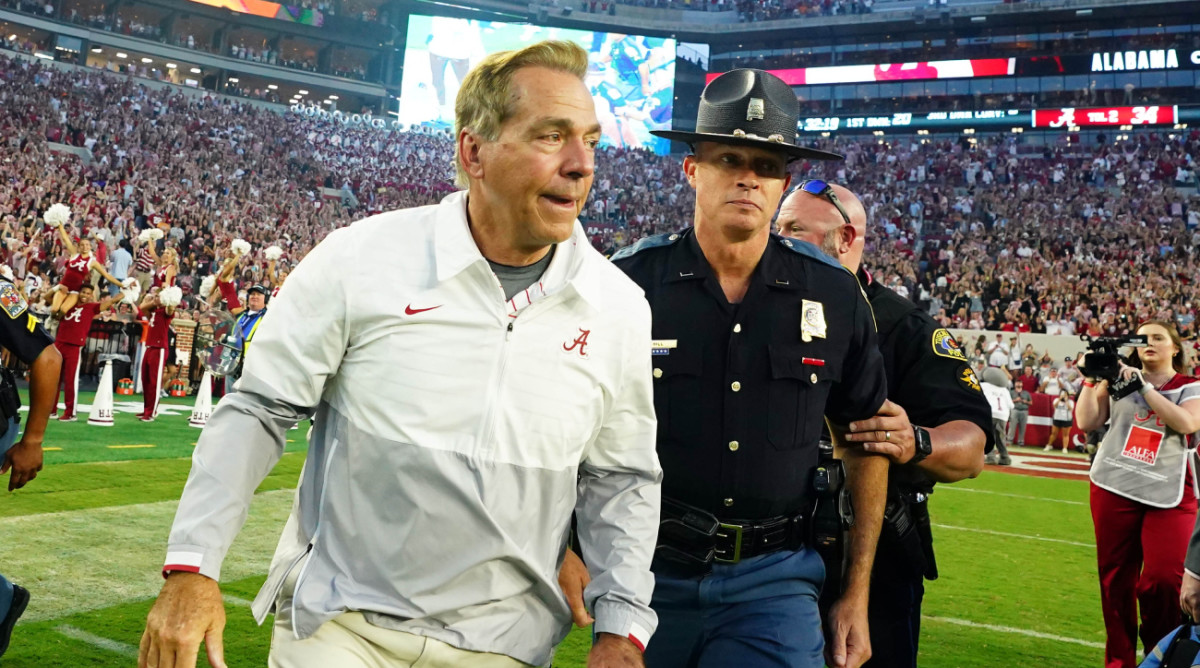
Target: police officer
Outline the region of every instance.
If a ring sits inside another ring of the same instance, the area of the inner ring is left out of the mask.
[[[875,418],[852,423],[847,439],[869,451],[885,455],[890,461],[887,510],[872,576],[870,603],[870,631],[873,656],[867,666],[916,667],[923,578],[937,578],[926,501],[936,482],[953,482],[978,475],[983,467],[985,450],[992,447],[991,410],[958,342],[915,304],[880,284],[861,266],[866,230],[866,213],[855,194],[842,187],[811,179],[799,185],[782,203],[777,221],[781,234],[811,242],[857,274],[874,311],[888,382],[888,400]]]
[[[0,420],[8,426],[0,440],[0,474],[9,473],[8,491],[12,492],[33,480],[42,468],[43,457],[42,444],[48,419],[55,407],[62,360],[59,351],[52,345],[53,340],[34,316],[29,313],[28,306],[17,287],[7,278],[0,279],[0,344],[23,362],[30,366],[30,408],[25,429],[18,442],[20,400],[13,373],[7,369],[0,369]],[[29,601],[29,592],[20,586],[12,585],[0,574],[0,657],[7,651],[13,628]]]
[[[265,286],[257,284],[247,289],[246,306],[233,309],[233,313],[237,316],[236,321],[236,332],[241,345],[243,364],[250,345],[261,321],[267,310],[266,304],[269,292]],[[238,369],[226,378],[226,388],[231,389],[234,382],[240,377],[241,367],[240,363]]]
[[[770,221],[790,180],[787,165],[792,159],[833,160],[841,156],[796,146],[798,101],[785,82],[761,70],[740,69],[722,75],[706,86],[699,108],[696,132],[655,132],[693,148],[683,163],[688,182],[696,191],[694,228],[646,239],[617,253],[612,260],[642,287],[653,312],[652,342],[658,453],[664,473],[662,522],[653,570],[657,578],[652,605],[659,617],[659,627],[646,652],[649,668],[696,666],[814,667],[824,665],[822,632],[816,603],[825,569],[805,536],[821,431],[827,415],[839,437],[848,423],[873,416],[885,400],[886,382],[870,310],[852,275],[809,244],[770,235]],[[857,667],[870,655],[865,614],[870,563],[882,516],[887,461],[854,448],[845,454],[858,512],[847,593],[837,608],[828,654],[831,665]]]

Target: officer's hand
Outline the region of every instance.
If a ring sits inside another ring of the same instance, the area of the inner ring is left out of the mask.
[[[883,455],[895,464],[905,464],[915,456],[915,437],[905,409],[888,399],[880,409],[878,414],[872,418],[851,423],[845,439],[850,443],[861,443],[864,450],[871,453]]]
[[[148,617],[146,628],[141,639],[138,662],[139,668],[195,668],[201,640],[205,642],[209,664],[214,668],[226,668],[223,656],[223,630],[226,620],[222,596],[217,582],[203,575],[183,572],[177,572],[169,575]]]
[[[584,602],[584,590],[590,582],[590,575],[586,567],[578,555],[568,548],[558,575],[558,581],[572,614],[574,624],[581,628],[592,624],[594,620],[587,611]]]
[[[33,441],[22,438],[20,442],[9,449],[0,468],[0,476],[12,469],[8,487],[9,492],[22,488],[26,484],[36,478],[38,472],[42,471],[43,463],[43,453],[40,441]]]
[[[1180,606],[1182,611],[1190,616],[1193,621],[1200,621],[1200,580],[1190,574],[1185,572],[1183,579],[1180,600]]]
[[[588,656],[587,668],[644,668],[644,662],[641,650],[630,640],[613,634],[600,633]]]
[[[828,665],[834,668],[860,668],[872,655],[868,626],[868,608],[865,597],[860,598],[843,596],[831,607],[828,617],[828,635],[825,652]]]

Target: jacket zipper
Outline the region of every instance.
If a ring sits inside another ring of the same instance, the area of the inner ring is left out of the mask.
[[[298,576],[292,593],[291,608],[291,620],[295,639],[300,640],[297,628],[296,599],[305,575],[315,556],[315,545],[319,537],[322,527],[320,519],[325,503],[325,499],[328,488],[328,480],[330,464],[340,442],[336,438],[332,441],[330,450],[326,457],[324,468],[325,479],[323,482],[317,510],[317,520],[316,527],[305,554],[309,556]]]

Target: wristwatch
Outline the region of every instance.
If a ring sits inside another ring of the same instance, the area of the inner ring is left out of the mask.
[[[914,454],[908,463],[913,464],[919,463],[929,456],[932,452],[932,445],[929,433],[925,428],[917,425],[913,425],[914,437],[915,444],[914,449]]]

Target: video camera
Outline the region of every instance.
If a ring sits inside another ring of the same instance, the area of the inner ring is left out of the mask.
[[[1131,360],[1118,354],[1121,347],[1147,347],[1147,336],[1133,335],[1092,337],[1085,334],[1079,337],[1088,344],[1088,353],[1079,367],[1085,376],[1108,381],[1110,394],[1115,399],[1120,399],[1136,391],[1142,383],[1136,378],[1120,379],[1120,363],[1130,364]]]

